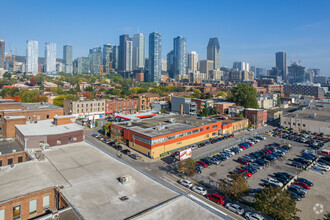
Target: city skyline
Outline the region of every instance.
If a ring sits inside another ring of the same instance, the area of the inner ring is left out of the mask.
[[[98,1],[94,4],[84,2],[80,5],[68,2],[68,7],[59,9],[62,1],[47,10],[60,12],[56,19],[47,18],[40,20],[39,16],[24,16],[34,5],[23,2],[17,5],[14,1],[5,1],[4,5],[7,10],[3,12],[5,17],[15,10],[22,15],[14,18],[4,24],[1,34],[6,42],[6,52],[9,53],[10,46],[19,55],[25,55],[25,40],[38,40],[40,45],[50,41],[57,43],[57,58],[61,58],[62,46],[68,44],[73,46],[73,57],[87,57],[89,49],[107,44],[119,45],[118,36],[125,34],[132,36],[140,32],[146,35],[155,31],[162,34],[163,48],[162,58],[166,60],[166,54],[172,50],[173,40],[176,36],[184,36],[187,40],[187,51],[196,51],[199,55],[200,60],[206,59],[206,47],[210,37],[218,37],[221,48],[221,66],[231,66],[234,61],[243,60],[254,66],[270,69],[275,66],[274,53],[281,51],[286,52],[288,66],[292,61],[301,60],[305,68],[320,68],[323,74],[330,75],[330,66],[326,64],[330,62],[330,31],[323,27],[330,26],[330,18],[326,12],[330,7],[330,3],[326,1],[319,1],[317,5],[307,1],[291,1],[284,7],[280,3],[272,1],[265,3],[255,2],[241,3],[243,7],[237,8],[234,3],[209,1],[216,7],[209,10],[205,19],[203,10],[208,4],[188,5],[178,2],[178,8],[173,9],[173,19],[168,16],[155,16],[155,9],[161,2],[154,5],[144,4],[139,5],[134,2],[129,2],[130,6],[124,16],[117,13],[125,6],[118,2],[110,4],[114,9],[112,15],[101,14],[104,6],[97,15],[93,10],[98,4],[110,5],[106,2]],[[151,13],[141,14],[137,19],[132,19],[134,15],[133,10],[136,6]],[[71,15],[85,25],[76,25],[77,21],[66,20],[66,27],[61,26],[63,20],[68,19]],[[319,12],[307,18],[300,10],[310,10]],[[270,17],[272,11],[279,11],[283,15],[274,20]],[[82,11],[96,16],[90,21],[83,17]],[[170,3],[161,5],[162,9],[159,13],[163,15],[169,8]],[[38,4],[39,11],[43,14],[48,3]],[[196,17],[189,16],[190,19],[184,19],[188,12],[200,12]],[[106,23],[107,18],[117,17],[116,22]],[[182,6],[187,8],[181,16],[177,12]],[[108,25],[112,26],[109,30],[99,27]],[[74,4],[79,10],[69,10]],[[215,15],[211,15],[216,9],[220,11]],[[39,54],[43,54],[42,47],[39,47]],[[41,24],[43,27],[52,26],[52,28],[39,28]],[[148,42],[146,42],[146,53],[148,50]],[[236,13],[229,12],[235,8]],[[15,25],[15,30],[9,27]],[[67,32],[64,36],[61,31]],[[154,16],[151,22],[150,16]]]

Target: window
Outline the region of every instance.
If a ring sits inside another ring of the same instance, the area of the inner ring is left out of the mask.
[[[5,209],[1,209],[0,212],[0,220],[5,220]]]
[[[19,156],[21,157],[18,157],[18,163],[24,162],[23,161],[23,156]]]
[[[84,107],[84,104],[82,104],[81,107]]]
[[[86,107],[88,107],[88,104],[86,104]]]
[[[217,127],[217,125],[215,125],[211,127],[213,128],[211,129],[216,129]]]
[[[207,127],[206,130],[209,130],[210,128],[211,127]]]
[[[2,165],[2,160],[0,160],[0,168]]]
[[[2,122],[2,115],[0,115],[0,122]]]
[[[31,120],[31,116],[30,117],[29,115],[28,120]]]
[[[37,115],[37,120],[40,120],[40,115]]]
[[[300,126],[300,123],[298,123],[298,126]]]
[[[15,206],[13,208],[13,219],[15,220],[16,219],[20,219],[21,215],[21,206],[19,205]]]
[[[68,137],[68,142],[71,143],[72,141],[72,137]]]
[[[57,144],[61,144],[61,139],[57,139]]]
[[[8,165],[14,164],[13,163],[13,158],[9,158],[8,161]]]
[[[0,135],[2,132],[2,128],[0,128]]]
[[[46,117],[47,117],[48,120],[49,118],[49,114],[48,113]]]
[[[33,201],[32,199],[29,203],[29,214],[31,215],[37,212],[37,201],[35,198]]]
[[[305,123],[304,125],[303,123],[303,127],[306,127]]]
[[[44,196],[43,199],[43,210],[46,210],[50,208],[50,196],[48,195],[46,196]]]
[[[296,124],[297,123],[293,123],[294,127]]]

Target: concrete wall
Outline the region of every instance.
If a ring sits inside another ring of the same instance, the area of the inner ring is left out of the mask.
[[[319,133],[323,133],[326,135],[330,135],[330,122],[323,121],[319,121],[307,119],[305,119],[290,117],[283,116],[281,119],[281,126],[291,128],[295,130],[300,131],[302,130],[307,131]]]

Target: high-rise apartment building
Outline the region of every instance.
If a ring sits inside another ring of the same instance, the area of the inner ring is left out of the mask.
[[[282,80],[287,81],[287,68],[286,57],[286,53],[284,52],[277,52],[275,55],[275,65],[281,72]]]
[[[122,35],[120,36],[119,55],[119,71],[128,72],[128,71],[132,71],[132,63],[133,47],[133,43],[129,37],[129,35]]]
[[[56,43],[46,43],[45,46],[45,72],[48,74],[55,74],[56,72]]]
[[[206,79],[209,79],[210,71],[213,70],[214,64],[212,60],[201,60],[200,62],[199,60],[199,65],[200,71],[201,73],[205,73],[206,75]]]
[[[74,73],[77,74],[89,74],[90,72],[90,59],[87,57],[78,57],[74,62],[74,71],[75,69]]]
[[[288,75],[287,79],[291,84],[296,83],[301,83],[306,81],[305,71],[305,67],[301,66],[299,63],[293,62],[288,68]]]
[[[145,35],[141,33],[137,34],[135,34],[132,39],[133,43],[133,61],[132,59],[133,70],[142,70],[144,69],[145,59]]]
[[[192,51],[188,53],[188,73],[192,73],[197,72],[198,68],[198,56],[197,52],[193,51]]]
[[[4,68],[5,58],[5,42],[4,40],[0,40],[0,68]]]
[[[119,47],[118,45],[114,45],[112,49],[111,59],[112,61],[112,68],[116,70],[118,70],[118,68],[119,62],[118,64],[119,56]]]
[[[176,75],[184,75],[187,73],[186,64],[187,63],[186,60],[187,55],[186,48],[186,38],[182,37],[183,36],[179,36],[175,38],[174,39],[174,77],[176,77]]]
[[[220,70],[220,45],[217,37],[213,37],[215,38],[210,38],[209,41],[207,48],[207,60],[212,60],[213,62],[213,69],[218,70]]]
[[[168,72],[170,77],[172,78],[176,77],[174,75],[174,50],[171,50],[167,55],[167,72]]]
[[[28,40],[26,46],[26,72],[30,74],[38,74],[38,41]]]
[[[162,60],[162,53],[161,55],[162,49],[162,45],[161,34],[156,32],[154,32],[149,35],[149,67],[147,79],[148,82],[161,82]]]
[[[104,72],[106,73],[110,73],[110,71],[112,68],[112,45],[108,44],[104,44],[106,45],[103,45],[103,62]]]
[[[72,45],[65,45],[63,48],[63,55],[64,65],[64,69],[65,73],[73,73],[73,69],[72,54]]]
[[[233,63],[233,68],[236,69],[241,70],[239,71],[245,70],[243,71],[248,71],[248,72],[250,71],[250,67],[249,63],[240,61],[237,61]]]
[[[101,47],[95,47],[89,52],[91,53],[90,56],[91,70],[91,74],[99,74],[100,72],[100,63],[102,66],[102,49]],[[101,65],[101,69],[102,67]]]

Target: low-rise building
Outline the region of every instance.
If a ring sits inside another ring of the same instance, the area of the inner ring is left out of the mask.
[[[252,124],[253,125],[259,127],[259,126],[263,126],[267,121],[267,110],[262,109],[246,108],[245,111],[245,117],[249,119],[249,120]]]
[[[216,102],[213,104],[219,114],[228,114],[228,109],[233,106],[237,105],[236,104],[232,102]]]
[[[323,89],[318,85],[306,85],[295,84],[291,85],[284,85],[284,93],[287,94],[297,94],[313,96],[318,99],[319,98],[323,98],[325,95],[325,93]]]
[[[303,131],[301,130],[319,133],[323,133],[326,135],[330,135],[330,109],[323,109],[319,110],[316,108],[306,108],[306,109],[294,112],[295,113],[288,114],[281,117],[281,126],[294,129],[294,130],[299,131]]]
[[[245,110],[244,106],[240,106],[234,105],[232,107],[231,105],[228,109],[228,114],[232,116],[236,116],[242,113],[243,113],[244,116],[244,110]]]
[[[197,115],[197,104],[194,102],[193,102],[191,98],[173,96],[172,98],[171,96],[171,112],[175,113],[191,115]]]
[[[152,108],[152,103],[156,102],[165,101],[169,101],[170,99],[170,97],[168,96],[162,96],[158,94],[152,93],[145,93],[141,94],[137,94],[132,98],[134,99],[138,99],[138,110],[151,110]]]
[[[96,119],[103,116],[105,113],[105,102],[104,98],[99,100],[80,100],[76,101],[68,100],[64,100],[64,111],[65,115],[72,115],[78,117],[78,118],[97,117]]]
[[[197,105],[197,110],[200,111],[204,108],[208,108],[209,109],[213,108],[214,102],[213,104],[213,100],[203,99],[198,99],[192,98],[191,101],[196,103]]]
[[[233,118],[223,120],[222,123],[222,127],[221,134],[224,135],[235,134],[235,133],[244,131],[248,129],[248,119],[244,118],[232,117]]]
[[[280,109],[268,109],[267,112],[267,120],[270,121],[275,120],[281,118],[282,114],[283,116],[283,111]]]
[[[129,114],[133,114],[137,112],[138,104],[138,99],[114,99],[110,100],[105,100],[105,114],[108,115],[116,113]]]
[[[56,146],[85,141],[85,128],[75,123],[75,117],[70,115],[65,116],[55,116],[53,120],[46,120],[40,121],[36,123],[28,123],[25,125],[16,125],[16,133],[15,137],[19,144],[25,149],[36,148],[40,148],[41,145],[46,144],[51,147]]]
[[[166,113],[169,113],[171,110],[171,102],[167,101],[163,101],[159,102],[156,102],[152,103],[152,110],[158,112],[164,111],[162,112]]]
[[[56,116],[61,116],[65,114],[63,108],[44,102],[38,103],[27,103],[15,102],[11,100],[0,100],[0,137],[5,138],[11,138],[15,137],[15,125],[23,125],[27,123],[45,120],[52,119]]]

